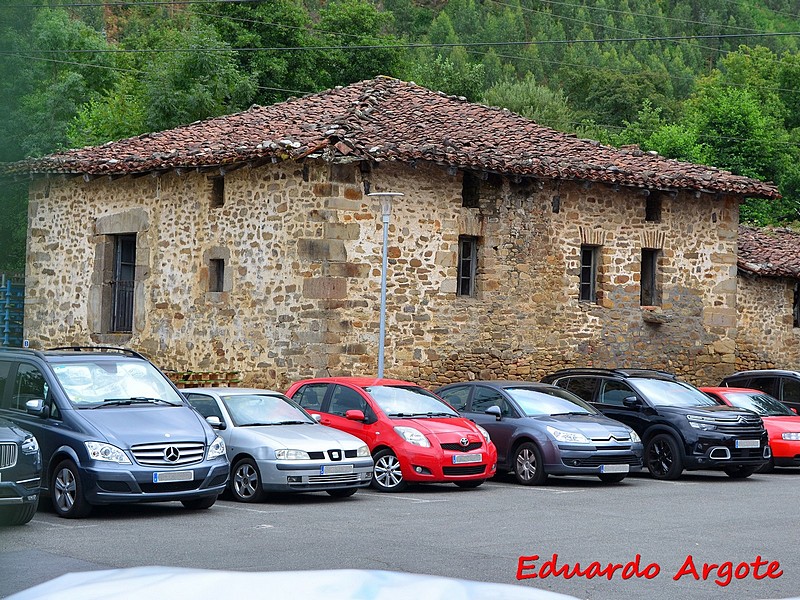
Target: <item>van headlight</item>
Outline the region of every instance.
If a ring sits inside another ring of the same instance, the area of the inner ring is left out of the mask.
[[[369,457],[370,453],[369,449],[367,445],[362,445],[364,446],[360,446],[357,450],[357,457]]]
[[[89,441],[84,443],[91,459],[99,461],[114,462],[120,464],[132,464],[130,460],[123,450],[113,445],[106,443]]]
[[[279,460],[310,460],[309,454],[305,451],[297,449],[277,449],[275,452],[276,458]]]
[[[207,454],[207,459],[210,460],[217,457],[225,455],[226,451],[226,447],[224,441],[221,437],[217,436],[214,440],[209,447]]]

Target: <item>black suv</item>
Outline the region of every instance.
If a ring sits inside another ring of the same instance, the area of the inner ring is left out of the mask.
[[[684,470],[721,469],[732,478],[745,478],[758,470],[770,457],[767,433],[760,417],[752,412],[721,405],[690,384],[680,381],[672,374],[660,371],[643,369],[605,369],[588,368],[560,370],[543,378],[543,382],[556,384],[592,403],[606,415],[631,427],[639,434],[645,445],[644,463],[656,479],[677,479]]]
[[[764,392],[776,398],[800,414],[800,371],[769,369],[737,372],[723,379],[720,385],[724,387],[734,387],[756,389]]]
[[[33,433],[42,451],[42,490],[49,494],[57,515],[68,518],[87,516],[94,505],[133,502],[179,501],[189,509],[209,508],[225,488],[229,471],[224,442],[187,402],[171,381],[143,356],[129,349],[94,347],[69,347],[44,351],[0,348],[0,416]]]
[[[20,428],[10,421],[0,418],[0,525],[21,525],[31,521],[37,509],[40,488],[41,464],[41,456],[37,440],[31,433]]]

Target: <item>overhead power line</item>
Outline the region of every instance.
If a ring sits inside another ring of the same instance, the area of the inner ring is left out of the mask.
[[[337,50],[405,49],[432,48],[523,46],[572,44],[650,42],[720,39],[791,37],[800,36],[800,31],[795,32],[748,33],[736,34],[669,36],[591,39],[511,41],[498,42],[407,43],[336,45],[309,46],[261,47],[205,47],[146,49],[72,49],[50,50],[28,50],[28,52],[43,54],[62,53],[66,52],[79,54],[126,53],[136,54],[141,53],[188,52],[206,51],[211,52],[304,51]]]

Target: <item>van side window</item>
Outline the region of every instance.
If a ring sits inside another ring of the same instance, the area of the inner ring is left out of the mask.
[[[783,380],[783,395],[782,400],[785,402],[790,402],[795,403],[800,402],[800,381],[788,378]]]
[[[25,411],[27,402],[31,400],[39,400],[46,401],[48,394],[48,386],[42,373],[37,367],[25,363],[21,363],[18,368],[11,399],[11,409]]]

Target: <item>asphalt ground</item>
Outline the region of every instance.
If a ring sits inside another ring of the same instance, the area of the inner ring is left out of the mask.
[[[208,511],[190,512],[177,503],[98,507],[87,520],[58,519],[43,499],[36,517],[26,526],[0,529],[0,598],[68,572],[152,565],[248,571],[287,571],[317,569],[378,569],[529,586],[593,600],[608,599],[774,599],[800,596],[800,559],[797,522],[800,469],[786,469],[737,481],[717,472],[691,472],[676,481],[661,482],[644,475],[629,476],[623,483],[609,485],[592,478],[550,478],[544,487],[522,487],[506,476],[471,490],[449,485],[416,486],[401,494],[386,494],[363,489],[351,498],[336,500],[323,493],[275,496],[252,506],[221,499]]]

